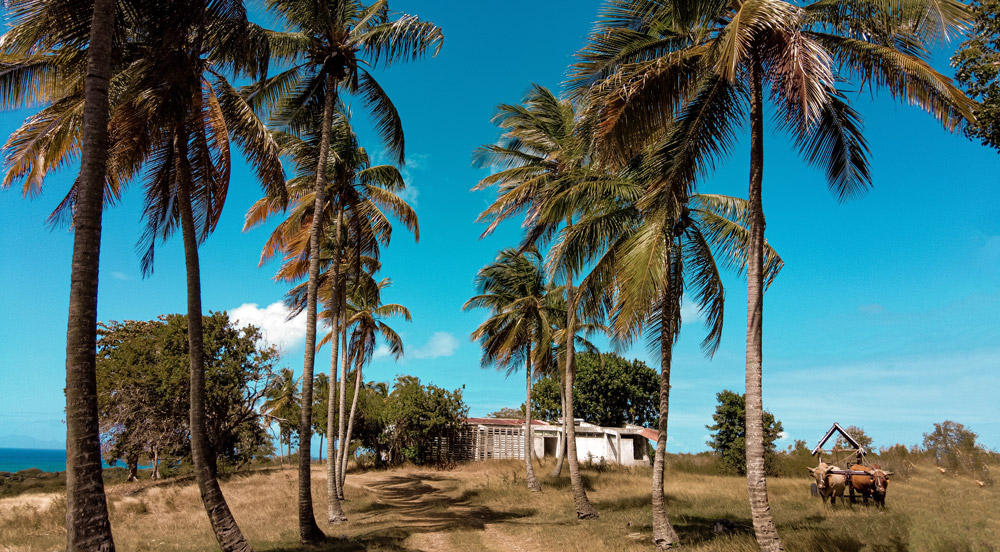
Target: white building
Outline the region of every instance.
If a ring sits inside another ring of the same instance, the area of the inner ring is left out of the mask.
[[[627,465],[649,465],[648,442],[656,439],[657,431],[637,426],[615,427],[603,427],[577,420],[575,425],[577,456],[580,461],[605,462]],[[454,445],[446,448],[452,451],[454,460],[479,460],[517,458],[524,458],[524,419],[468,418],[466,430],[454,438]],[[532,427],[534,453],[538,457],[544,458],[555,457],[562,439],[563,426],[533,420]]]

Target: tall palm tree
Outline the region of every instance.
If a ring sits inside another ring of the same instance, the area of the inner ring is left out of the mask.
[[[33,54],[58,47],[62,55],[69,54],[86,68],[85,79],[73,79],[48,89],[76,88],[82,120],[81,169],[74,186],[76,196],[72,222],[74,233],[66,349],[67,490],[66,510],[67,550],[71,552],[93,550],[111,551],[115,549],[109,521],[102,474],[96,384],[96,324],[102,210],[108,154],[109,85],[115,58],[112,52],[117,6],[116,0],[96,0],[88,6],[78,5],[76,25],[44,25],[56,13],[50,3],[33,0],[7,2],[12,30],[3,37],[4,77],[0,83],[3,110],[60,99],[40,92],[48,88],[31,85],[44,82],[56,85],[57,76],[39,69],[51,66],[52,61]],[[25,193],[32,191],[32,173],[25,180]],[[86,7],[93,7],[88,26],[84,13]],[[12,182],[9,175],[1,185],[5,189]],[[29,90],[36,90],[37,98],[24,93]],[[33,185],[40,186],[40,174]]]
[[[704,315],[708,333],[702,343],[703,351],[711,358],[721,339],[724,308],[724,291],[718,265],[728,266],[739,272],[745,270],[748,234],[745,227],[748,209],[747,201],[726,196],[707,195],[665,197],[675,189],[653,187],[650,193],[635,200],[592,197],[592,206],[577,225],[567,230],[551,252],[559,263],[574,266],[590,263],[596,265],[581,286],[588,309],[600,309],[610,302],[615,341],[628,345],[644,332],[651,351],[658,351],[661,363],[658,430],[653,469],[652,504],[654,542],[659,548],[668,549],[679,541],[666,512],[664,496],[664,472],[668,422],[672,350],[681,330],[681,303],[686,291]],[[767,284],[773,280],[783,263],[769,245],[766,249]],[[658,170],[642,167],[632,178],[659,174]]]
[[[745,118],[750,122],[750,153],[748,287],[746,372],[747,412],[747,480],[751,511],[757,540],[763,550],[783,550],[770,513],[764,471],[763,414],[761,382],[764,269],[764,220],[761,197],[763,177],[763,103],[765,88],[769,89],[781,128],[789,132],[807,161],[824,169],[831,188],[842,200],[862,192],[871,184],[866,144],[861,134],[861,119],[835,85],[856,78],[864,86],[886,88],[893,96],[926,109],[950,131],[972,119],[973,102],[930,66],[924,43],[960,30],[968,16],[965,7],[955,0],[912,0],[891,3],[821,0],[801,6],[781,0],[751,0],[743,2],[697,1],[609,0],[570,78],[577,91],[590,97],[600,150],[607,159],[627,160],[671,126],[673,138],[663,145],[670,160],[660,178],[669,187],[694,181],[730,150],[735,130]]]
[[[435,56],[444,38],[439,28],[410,15],[390,16],[387,1],[381,0],[367,6],[355,0],[268,0],[268,9],[281,15],[293,32],[275,36],[275,48],[279,55],[292,62],[292,67],[262,84],[257,95],[264,104],[282,98],[277,123],[291,131],[312,130],[317,114],[322,114],[313,195],[316,215],[312,221],[309,250],[310,256],[307,305],[307,329],[303,389],[303,400],[311,400],[316,337],[317,283],[319,276],[319,253],[322,236],[327,167],[329,155],[330,133],[340,88],[359,95],[376,117],[376,127],[382,139],[401,164],[404,159],[404,140],[398,113],[385,92],[365,67],[420,57],[432,49]],[[309,453],[299,459],[299,506],[300,538],[303,543],[314,542],[323,536],[312,514]],[[328,515],[331,524],[346,521],[337,501],[330,499]],[[311,411],[304,409],[300,429],[308,453]],[[336,494],[332,477],[328,487],[328,496]],[[340,317],[334,316],[334,330]]]
[[[380,293],[392,283],[386,278],[372,285],[354,287],[351,300],[346,307],[347,327],[352,327],[349,345],[350,356],[354,358],[355,374],[354,392],[350,410],[347,429],[341,447],[343,451],[340,470],[340,490],[344,488],[348,456],[346,453],[351,440],[358,399],[363,379],[362,372],[363,366],[372,359],[379,337],[385,342],[391,355],[397,360],[403,357],[404,352],[402,339],[384,320],[389,317],[401,317],[409,322],[411,318],[409,310],[400,304],[382,304]]]
[[[228,83],[222,73],[254,78],[265,75],[268,55],[266,33],[248,22],[241,1],[228,0],[209,4],[197,1],[180,11],[174,5],[144,4],[141,9],[122,10],[130,19],[121,36],[119,74],[114,74],[109,129],[113,129],[105,178],[110,197],[115,198],[118,189],[144,168],[147,179],[145,216],[147,227],[141,243],[147,249],[142,261],[144,272],[151,271],[155,241],[168,237],[179,225],[182,229],[188,273],[188,315],[191,362],[191,415],[192,453],[202,497],[220,545],[225,550],[249,550],[219,488],[205,430],[203,344],[197,246],[215,227],[224,202],[229,180],[229,142],[231,137],[244,149],[262,181],[278,197],[283,186],[281,167],[276,148],[251,108]],[[66,95],[21,126],[10,138],[7,145],[12,171],[40,179],[49,168],[60,166],[75,151],[79,122],[71,94]],[[78,199],[74,188],[56,212],[72,213]],[[72,57],[55,56],[52,63],[66,63],[61,69],[71,69]],[[58,26],[70,22],[66,12],[54,9]]]
[[[379,247],[388,244],[392,234],[391,216],[398,219],[419,239],[419,226],[415,211],[396,194],[406,188],[399,169],[391,165],[373,165],[365,149],[360,146],[346,114],[338,112],[331,130],[329,150],[336,162],[327,165],[326,187],[320,217],[314,216],[316,205],[314,187],[316,161],[319,157],[321,133],[315,131],[298,136],[286,133],[276,133],[283,154],[292,159],[296,170],[287,185],[292,206],[286,218],[275,228],[264,247],[260,264],[282,253],[286,261],[275,278],[293,283],[308,275],[312,269],[312,260],[316,258],[323,270],[314,281],[318,296],[328,289],[328,319],[336,336],[343,332],[340,322],[345,295],[343,291],[345,268],[351,261],[369,255],[377,262]],[[334,423],[340,424],[346,405],[346,390],[341,386],[339,402],[334,399],[337,386],[331,384],[328,406],[328,519],[338,523],[346,521],[339,499],[339,465],[335,445],[342,439],[344,431],[339,431],[338,440],[334,440]],[[245,229],[257,225],[284,209],[279,199],[266,196],[256,202],[247,213]],[[305,285],[293,289],[288,298],[295,314],[308,307],[308,291],[312,281],[307,279]],[[312,231],[317,218],[325,220],[323,248],[319,256],[311,254]],[[341,339],[333,339],[330,381],[335,382]],[[347,250],[356,251],[352,257],[345,254]],[[340,416],[333,410],[339,404]]]
[[[477,278],[478,294],[465,303],[463,309],[488,308],[493,314],[472,333],[472,338],[479,341],[483,351],[481,364],[484,368],[492,366],[506,371],[508,375],[517,371],[518,365],[524,363],[526,375],[526,394],[524,444],[524,456],[528,489],[537,492],[542,490],[534,472],[532,458],[533,441],[532,437],[531,392],[535,361],[544,347],[533,348],[533,343],[551,343],[549,314],[545,310],[545,285],[541,256],[533,248],[523,254],[512,248],[501,251],[496,260],[479,271]]]
[[[490,223],[482,235],[489,235],[502,221],[524,213],[527,230],[523,247],[551,237],[561,223],[572,225],[574,209],[566,209],[564,216],[543,218],[539,214],[547,209],[552,198],[568,189],[578,189],[588,185],[601,186],[603,175],[591,170],[588,153],[589,139],[587,129],[578,127],[575,109],[571,102],[559,99],[545,87],[533,85],[520,105],[500,105],[493,122],[506,131],[497,143],[481,147],[475,153],[475,163],[502,170],[481,180],[474,190],[498,186],[498,198],[477,219]],[[586,495],[579,467],[576,446],[572,393],[575,365],[574,333],[567,331],[566,338],[563,386],[566,402],[563,414],[572,490],[578,519],[591,519],[599,517]],[[577,314],[572,272],[566,272],[566,327],[575,327]]]

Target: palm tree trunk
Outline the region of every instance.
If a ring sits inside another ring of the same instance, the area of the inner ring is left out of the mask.
[[[113,552],[115,548],[109,520],[103,481],[99,434],[96,373],[96,334],[99,266],[104,186],[108,154],[109,84],[112,61],[112,41],[116,4],[113,0],[95,0],[87,62],[82,154],[73,224],[74,234],[66,349],[66,421],[67,429],[66,516],[67,548],[68,552],[87,551]]]
[[[341,384],[339,396],[338,419],[338,454],[337,458],[338,496],[340,500],[344,499],[343,487],[339,484],[343,479],[341,471],[341,465],[347,453],[345,449],[346,425],[346,387],[347,369],[349,361],[346,320],[346,289],[342,289],[341,296],[341,313],[342,341],[341,345],[343,350],[341,357],[341,375],[340,373]]]
[[[311,486],[311,420],[312,410],[305,405],[311,405],[316,341],[318,283],[320,274],[320,248],[323,232],[323,215],[326,203],[325,192],[327,184],[326,173],[335,98],[334,89],[335,82],[332,76],[327,76],[327,92],[325,100],[314,191],[314,204],[310,232],[309,269],[307,287],[305,359],[302,382],[302,404],[299,429],[300,441],[298,503],[300,542],[304,544],[316,543],[326,537],[316,523],[312,505]]]
[[[224,552],[249,552],[253,549],[245,540],[227,504],[215,475],[215,461],[214,452],[210,450],[206,428],[204,347],[198,244],[191,202],[191,172],[187,157],[187,143],[184,125],[179,125],[174,138],[177,189],[186,267],[187,271],[188,333],[190,365],[190,416],[191,450],[197,483],[214,532],[220,546]],[[200,101],[195,100],[194,113],[200,113]]]
[[[360,385],[362,380],[362,367],[359,355],[359,361],[356,365],[356,375],[354,388],[354,392],[349,417],[346,433],[346,446],[349,450],[349,446],[352,437],[353,427],[360,389]],[[341,475],[340,488],[343,489],[346,478],[346,472],[348,456],[345,452],[343,456],[340,473]]]
[[[664,477],[668,422],[670,383],[670,376],[674,331],[673,306],[676,300],[672,295],[671,282],[671,251],[669,238],[665,236],[664,272],[666,276],[663,293],[660,328],[661,352],[660,402],[659,407],[658,433],[653,470],[652,495],[653,539],[657,548],[663,550],[671,548],[674,543],[679,543],[679,539],[667,515],[664,494]]]
[[[783,547],[773,521],[768,501],[764,461],[764,440],[762,390],[762,334],[764,217],[762,208],[763,152],[763,109],[762,91],[763,69],[759,58],[754,56],[751,80],[751,105],[750,109],[751,137],[749,203],[749,240],[747,273],[748,283],[747,333],[746,342],[746,445],[747,481],[752,519],[758,544],[761,550],[767,552],[782,551]]]
[[[323,194],[327,184],[326,177],[330,144],[330,137],[336,98],[337,81],[332,75],[328,75],[326,83],[327,89],[324,105],[319,154],[316,176],[316,186],[317,202],[314,207],[315,211],[312,230],[312,236],[317,248],[317,254],[309,260],[319,262],[318,248],[322,232],[320,220],[323,206],[318,200]],[[333,400],[336,387],[336,369],[338,354],[339,309],[340,303],[337,297],[339,273],[339,255],[333,261],[332,271],[333,299],[333,310],[331,320],[333,336],[331,370],[330,378],[334,383],[330,388],[327,435],[333,435]],[[339,500],[338,478],[336,472],[336,462],[331,462],[335,457],[333,438],[328,440],[327,492],[328,500],[328,522],[334,524],[348,521]],[[341,234],[340,225],[340,213],[338,209],[338,219],[336,239],[339,248]]]
[[[567,287],[567,334],[565,375],[566,401],[566,408],[564,414],[566,421],[566,456],[568,461],[572,488],[577,515],[579,519],[597,519],[599,515],[590,502],[586,494],[580,472],[575,437],[575,426],[573,414],[573,399],[572,392],[575,373],[575,346],[574,341],[575,313],[576,307],[572,278],[568,276]]]
[[[551,474],[552,477],[560,477],[563,466],[565,457],[566,439],[566,419],[565,415],[566,405],[566,391],[564,383],[564,377],[558,374],[556,374],[560,381],[561,412],[563,420],[563,430],[557,436],[557,441],[556,462],[553,470]]]
[[[534,492],[540,492],[541,488],[534,472],[532,459],[533,451],[531,404],[532,376],[531,345],[526,346],[526,403],[525,410],[524,451],[527,485],[529,489]]]

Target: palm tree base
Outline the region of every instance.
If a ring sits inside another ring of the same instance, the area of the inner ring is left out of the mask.
[[[319,528],[314,519],[310,527],[300,535],[300,544],[307,545],[315,545],[326,541],[326,534]]]

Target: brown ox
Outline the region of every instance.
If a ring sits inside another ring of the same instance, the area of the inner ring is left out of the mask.
[[[851,486],[850,491],[851,502],[854,502],[855,491],[861,496],[867,507],[869,497],[873,498],[877,506],[884,507],[885,503],[885,495],[889,481],[888,476],[892,475],[892,472],[887,472],[882,470],[878,464],[870,466],[854,465],[850,466],[850,471],[864,471],[869,475],[852,475],[850,479]]]
[[[820,462],[817,468],[807,468],[816,480],[817,489],[823,502],[829,497],[831,504],[835,504],[837,497],[842,498],[846,485],[846,476],[842,474],[836,474],[828,473],[832,470],[839,470],[841,468]]]

